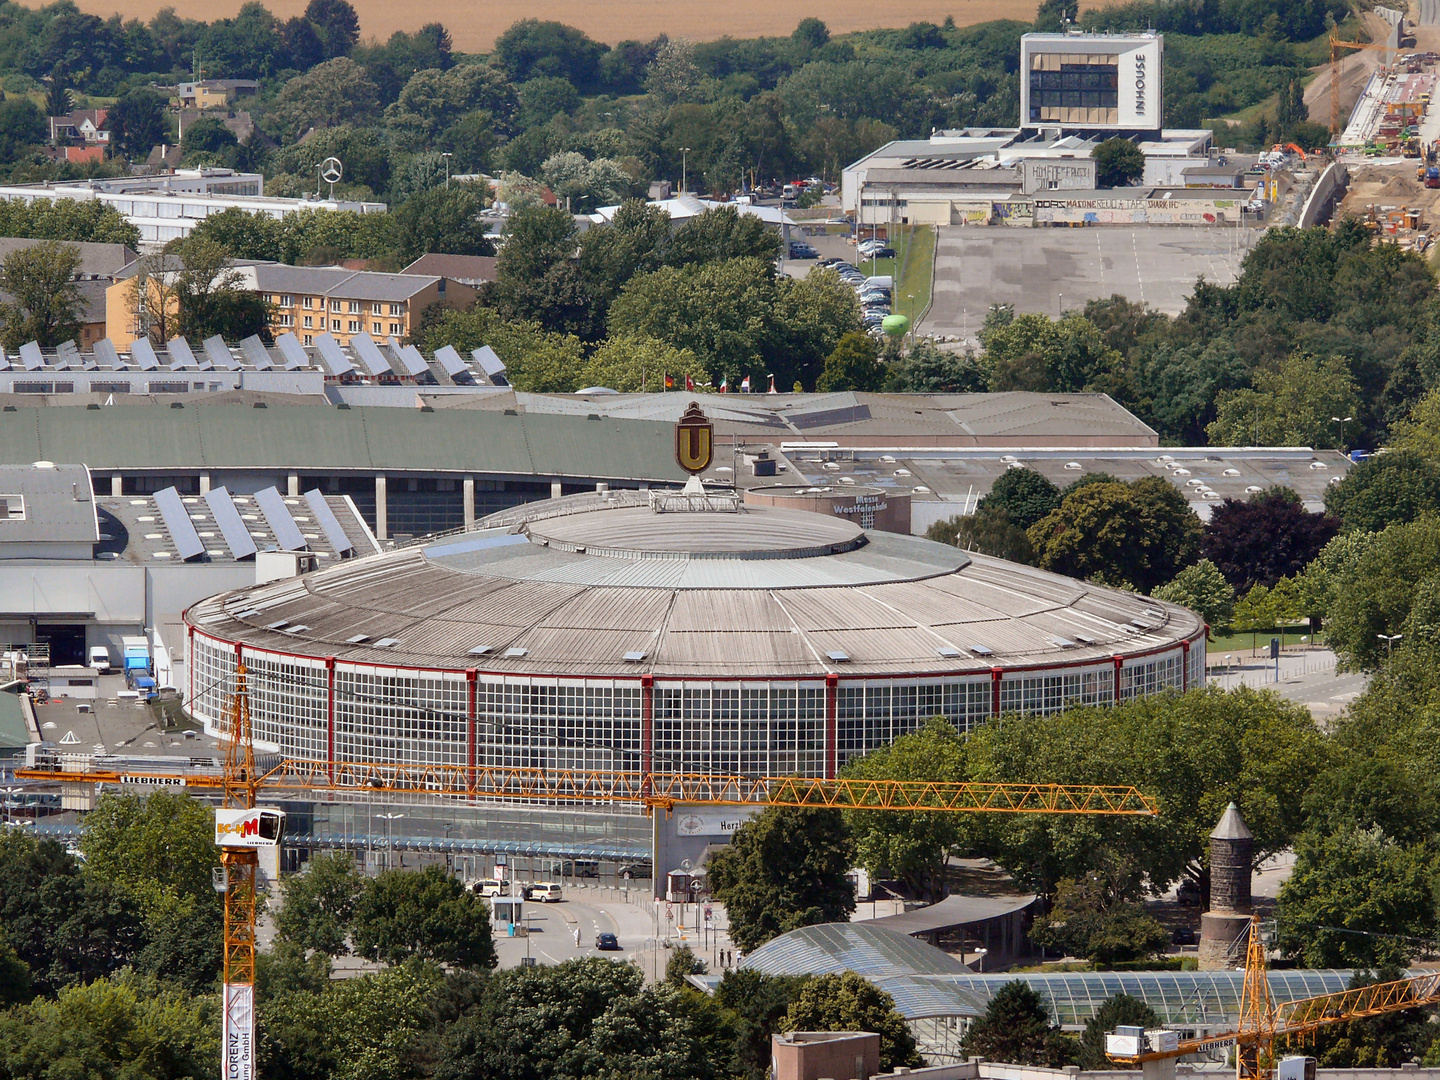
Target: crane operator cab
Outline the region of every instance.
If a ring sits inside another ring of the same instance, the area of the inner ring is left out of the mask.
[[[254,808],[250,809],[216,809],[215,814],[215,841],[218,846],[229,848],[274,848],[279,846],[283,837],[285,812],[271,808]]]

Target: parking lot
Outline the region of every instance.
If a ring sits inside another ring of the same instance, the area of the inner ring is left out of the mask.
[[[1018,312],[1056,315],[1062,310],[1081,308],[1089,300],[1119,294],[1171,315],[1182,310],[1198,276],[1223,285],[1233,281],[1252,234],[1249,229],[1156,226],[1043,229],[950,226],[940,228],[936,258],[934,304],[918,329],[921,334],[948,335],[974,342],[992,303],[1012,304]]]

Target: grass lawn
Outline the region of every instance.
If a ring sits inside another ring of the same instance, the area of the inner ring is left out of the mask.
[[[897,226],[890,229],[890,245],[896,252],[896,258],[871,259],[857,260],[857,269],[869,276],[890,276],[895,280],[892,295],[892,310],[909,318],[912,324],[929,303],[935,254],[935,231],[927,226]]]
[[[1323,643],[1324,635],[1320,635],[1318,641],[1310,638],[1308,627],[1289,627],[1282,629],[1261,630],[1254,632],[1235,632],[1228,635],[1217,635],[1206,646],[1208,660],[1212,665],[1227,654],[1236,656],[1236,660],[1268,658],[1269,642],[1272,637],[1280,637],[1283,647],[1294,647],[1300,645],[1302,636],[1307,638],[1306,644]]]

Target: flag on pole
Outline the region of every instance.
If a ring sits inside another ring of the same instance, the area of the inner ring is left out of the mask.
[[[723,394],[728,392],[728,376],[722,377],[722,381],[719,387],[719,392]]]
[[[666,391],[674,390],[674,379],[670,374],[666,373],[663,378],[663,384]]]
[[[751,381],[749,376],[747,374],[742,381],[740,389],[745,393],[749,393],[751,389]]]
[[[770,394],[774,394],[778,393],[775,383],[775,377],[772,373],[769,377],[769,388],[767,392]]]
[[[695,390],[693,379],[688,373],[685,377],[685,388],[687,392],[692,392]]]

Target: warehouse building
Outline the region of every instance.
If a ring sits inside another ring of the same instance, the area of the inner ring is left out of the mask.
[[[851,517],[739,504],[731,497],[708,495],[700,508],[670,492],[587,493],[520,507],[492,517],[476,530],[324,568],[299,580],[273,583],[210,598],[187,611],[189,707],[212,735],[220,730],[238,662],[246,664],[255,737],[263,750],[327,764],[362,762],[438,768],[497,767],[760,776],[833,776],[850,759],[881,747],[939,714],[965,730],[1003,712],[1053,712],[1078,704],[1105,704],[1203,684],[1206,627],[1185,609],[903,535],[862,529]],[[507,807],[516,835],[576,844],[600,835],[640,853],[651,849],[651,825],[636,812],[600,805],[565,811]],[[313,829],[337,831],[332,809],[316,805]],[[447,805],[443,815],[452,823],[471,810]]]

